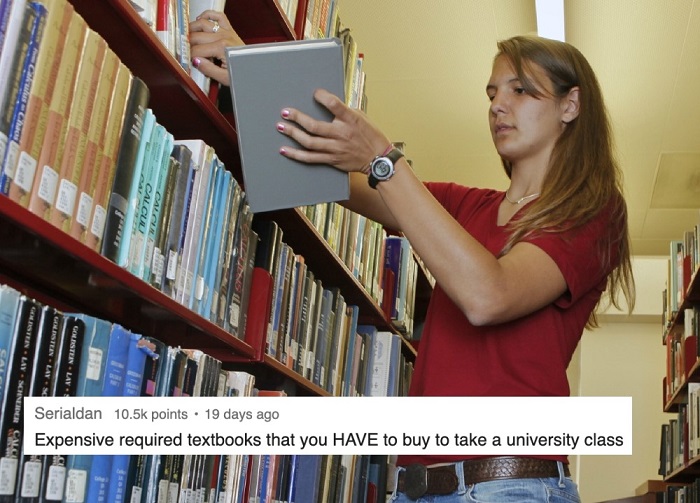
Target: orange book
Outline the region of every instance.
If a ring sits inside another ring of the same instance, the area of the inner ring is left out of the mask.
[[[14,163],[10,170],[15,173],[9,188],[9,197],[27,208],[35,176],[38,157],[41,149],[47,124],[48,111],[57,79],[67,35],[74,13],[73,7],[65,0],[45,0],[48,12],[47,23],[37,59],[35,76],[31,88],[25,116],[25,126],[20,137],[17,157],[8,158],[8,163]]]
[[[115,171],[118,152],[124,121],[124,115],[128,96],[132,80],[132,75],[130,70],[120,62],[110,103],[110,108],[106,126],[103,146],[98,155],[97,164],[98,177],[96,178],[91,214],[89,220],[90,224],[87,232],[82,235],[83,242],[92,249],[99,251],[103,234],[106,212],[106,208]]]
[[[52,224],[66,232],[70,231],[70,225],[75,209],[79,182],[81,176],[87,143],[88,130],[93,109],[98,82],[107,47],[106,43],[99,34],[89,28],[85,42],[73,93],[73,100],[69,112],[63,157],[60,164],[58,186],[54,204],[50,211],[49,219]]]
[[[97,162],[100,151],[103,147],[106,134],[106,124],[113,90],[120,61],[114,52],[107,47],[101,71],[95,75],[97,82],[94,104],[87,133],[87,139],[76,201],[77,207],[75,208],[69,231],[74,238],[83,242],[89,225],[89,220],[92,212],[93,200],[100,167]]]
[[[68,31],[54,90],[48,110],[45,134],[37,163],[37,167],[28,206],[29,210],[47,220],[49,216],[49,211],[54,202],[58,183],[58,169],[63,155],[65,135],[67,128],[67,117],[73,96],[74,84],[85,38],[88,28],[83,18],[79,14],[74,14]]]

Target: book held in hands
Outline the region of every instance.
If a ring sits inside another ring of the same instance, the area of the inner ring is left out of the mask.
[[[349,175],[329,165],[305,164],[279,154],[280,148],[286,145],[298,147],[293,140],[277,131],[276,124],[282,120],[281,110],[288,107],[295,108],[316,119],[331,122],[332,114],[312,98],[317,89],[326,89],[344,101],[344,78],[342,46],[338,39],[319,39],[261,44],[227,48],[227,61],[231,82],[231,89],[245,190],[253,213],[349,199]]]

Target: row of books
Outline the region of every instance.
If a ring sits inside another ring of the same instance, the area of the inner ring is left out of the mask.
[[[329,38],[337,36],[339,21],[338,8],[339,0],[308,0],[306,4],[306,9],[304,21],[303,39],[309,39]],[[294,16],[290,16],[292,11],[289,12],[288,17],[293,25],[296,17],[297,6],[293,5]],[[295,4],[299,3],[295,0],[287,0]],[[285,4],[284,0],[281,4]]]
[[[656,493],[656,503],[696,503],[700,502],[700,478],[696,478],[695,480],[687,484],[681,485],[668,485],[663,492]]]
[[[227,0],[129,0],[129,4],[135,9],[147,26],[151,28],[166,49],[183,69],[188,72],[194,81],[205,93],[209,94],[211,80],[203,74],[191,64],[189,32],[189,23],[206,10],[213,10],[223,12]]]
[[[694,307],[689,307],[682,310],[678,317],[682,323],[674,330],[668,331],[665,339],[666,353],[666,372],[664,390],[665,403],[678,392],[689,380],[694,367],[700,358],[700,354],[697,342],[700,319],[700,311]]]
[[[409,242],[406,237],[390,235],[380,224],[347,209],[335,202],[304,206],[305,215],[323,238],[375,301],[379,304],[397,329],[408,339],[413,337],[415,296],[418,273],[418,265]]]
[[[149,89],[123,65],[102,39],[65,0],[44,0],[45,4],[29,3],[23,11],[27,22],[38,23],[38,12],[42,12],[46,27],[43,38],[37,37],[36,71],[33,79],[18,87],[15,105],[3,104],[3,116],[13,116],[12,127],[26,117],[21,133],[10,132],[19,142],[10,141],[5,152],[2,173],[4,194],[214,323],[241,339],[244,332],[245,298],[251,283],[244,281],[246,268],[252,268],[256,239],[250,228],[251,216],[244,191],[216,155],[212,148],[200,140],[176,140],[159,122],[148,105]],[[31,60],[28,54],[16,60],[15,75]],[[26,100],[26,114],[18,105]],[[6,43],[2,54],[14,48]]]
[[[256,266],[270,275],[269,314],[265,321],[264,352],[334,396],[388,396],[406,394],[413,368],[402,352],[401,336],[390,331],[380,330],[373,326],[359,324],[359,308],[348,304],[339,288],[324,285],[307,265],[304,257],[294,252],[293,248],[285,242],[283,231],[276,222],[269,220],[254,220],[253,227],[261,240],[256,255]]]
[[[22,452],[23,400],[26,396],[208,396],[224,397],[249,396],[286,396],[285,391],[257,390],[254,375],[243,371],[223,370],[221,362],[200,351],[168,346],[156,338],[137,334],[120,325],[80,313],[65,313],[22,294],[7,285],[0,285],[0,392],[3,414],[0,420],[2,481],[0,485],[0,501],[62,501],[69,503],[104,501],[116,502],[195,501],[240,502],[245,501],[350,502],[383,501],[377,498],[386,488],[386,456],[168,455],[125,456],[120,455],[28,456]]]
[[[659,467],[658,473],[663,477],[667,477],[697,461],[700,454],[700,383],[689,383],[687,399],[678,405],[678,413],[666,423],[661,425],[661,433]]]
[[[670,241],[669,264],[669,273],[663,300],[664,328],[668,326],[681,308],[686,298],[688,288],[700,265],[700,222],[691,229],[685,232],[682,239]]]

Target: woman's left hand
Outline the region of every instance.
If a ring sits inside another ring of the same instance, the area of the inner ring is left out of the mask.
[[[190,23],[190,40],[192,64],[204,74],[225,85],[229,85],[229,74],[226,65],[226,47],[245,45],[241,39],[232,27],[228,19],[224,13],[212,10],[208,10],[201,13],[196,20]],[[216,63],[217,59],[220,65]]]

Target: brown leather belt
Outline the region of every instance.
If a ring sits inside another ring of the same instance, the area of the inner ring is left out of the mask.
[[[543,478],[560,477],[557,462],[552,460],[518,457],[493,457],[480,459],[467,460],[463,461],[464,480],[466,485],[495,480],[527,478]],[[449,465],[429,468],[419,464],[407,465],[398,475],[398,490],[414,500],[426,494],[442,495],[451,493],[458,489],[459,481],[456,471],[456,465]],[[570,477],[568,465],[564,465],[564,475]]]

